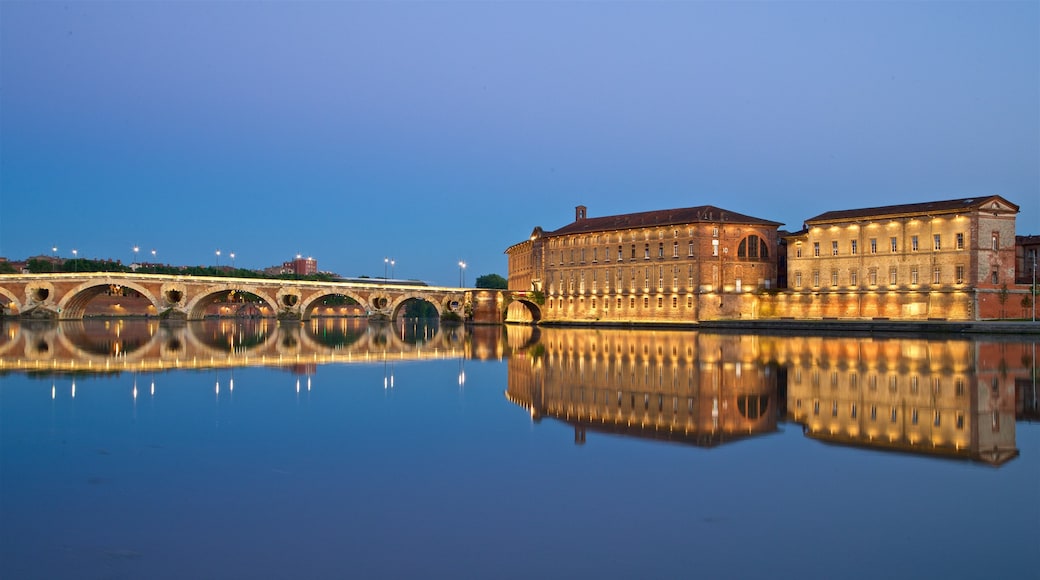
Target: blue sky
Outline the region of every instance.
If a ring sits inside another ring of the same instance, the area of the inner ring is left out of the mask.
[[[396,259],[395,276],[457,285],[460,259],[467,261],[467,282],[484,273],[506,274],[505,248],[526,238],[535,226],[553,230],[573,221],[575,205],[586,204],[590,216],[709,204],[800,228],[805,219],[829,210],[998,194],[1021,206],[1017,233],[1040,235],[1040,2],[1023,2],[231,2],[4,2],[0,9],[0,255],[15,260],[59,248],[60,255],[130,260],[135,243],[168,264],[207,265],[234,250],[238,267],[263,268],[300,254],[316,257],[320,268],[349,276],[383,276],[384,256]]]

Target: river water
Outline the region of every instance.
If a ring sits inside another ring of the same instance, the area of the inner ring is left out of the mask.
[[[717,334],[689,331],[440,326],[419,320],[377,325],[358,320],[332,319],[293,324],[259,320],[166,324],[142,320],[2,325],[0,357],[0,578],[612,578],[677,577],[732,578],[1032,578],[1040,558],[1040,435],[1035,338],[847,335],[811,336]]]

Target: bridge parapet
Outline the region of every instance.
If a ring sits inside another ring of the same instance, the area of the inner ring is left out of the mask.
[[[0,275],[0,303],[3,315],[71,320],[82,319],[89,303],[98,296],[115,289],[128,288],[145,298],[149,305],[144,315],[166,318],[194,320],[204,318],[212,307],[248,294],[252,315],[269,318],[307,320],[321,300],[330,296],[346,296],[371,317],[393,319],[402,311],[403,304],[410,300],[424,300],[434,305],[441,316],[453,311],[461,316],[472,311],[474,319],[479,311],[471,309],[476,297],[471,289],[432,286],[349,282],[330,282],[276,279],[184,276],[119,272],[115,273],[59,273]],[[228,317],[243,306],[240,301],[237,306],[227,306]]]

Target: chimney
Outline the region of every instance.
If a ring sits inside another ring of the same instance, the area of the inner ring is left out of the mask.
[[[586,219],[587,214],[587,210],[586,206],[582,205],[578,205],[575,209],[575,221],[581,221]]]

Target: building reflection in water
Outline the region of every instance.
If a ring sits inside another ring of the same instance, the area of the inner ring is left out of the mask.
[[[697,332],[565,329],[543,328],[535,339],[519,338],[514,342],[528,344],[510,358],[507,399],[527,409],[535,421],[547,416],[574,425],[576,443],[584,443],[588,430],[711,446],[776,430],[778,420],[800,424],[806,436],[823,442],[943,457],[970,459],[998,466],[1017,456],[1014,420],[1036,418],[1035,343],[999,342],[937,338],[816,337],[714,334]]]
[[[823,442],[1002,464],[1017,456],[1015,420],[1038,420],[1036,342],[948,337],[801,336],[714,334],[693,331],[584,329],[442,325],[429,321],[368,322],[362,319],[325,319],[285,323],[265,319],[223,320],[170,324],[149,320],[90,320],[56,323],[0,321],[0,371],[72,378],[71,397],[76,397],[75,377],[90,374],[134,373],[133,396],[138,396],[137,377],[148,377],[148,395],[155,395],[156,374],[175,369],[212,369],[226,372],[227,394],[234,392],[234,367],[263,366],[283,368],[297,375],[297,389],[311,389],[311,377],[322,364],[358,363],[383,364],[386,389],[393,388],[393,366],[399,362],[446,359],[458,360],[458,385],[466,387],[465,359],[508,360],[507,399],[527,410],[536,421],[548,417],[573,425],[576,443],[585,443],[589,431],[713,446],[748,437],[773,433],[784,420],[801,425],[806,436]],[[66,390],[52,378],[49,385],[52,399]],[[218,374],[213,387],[219,396],[223,386]]]
[[[574,425],[576,443],[584,443],[589,430],[709,446],[776,431],[778,414],[777,368],[772,364],[761,364],[753,358],[756,348],[745,348],[741,338],[676,331],[594,331],[567,329],[542,329],[540,340],[524,352],[510,357],[507,399],[529,410],[532,418],[552,417]]]

